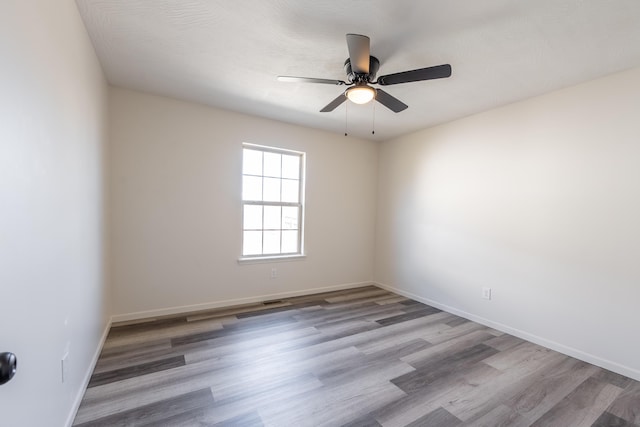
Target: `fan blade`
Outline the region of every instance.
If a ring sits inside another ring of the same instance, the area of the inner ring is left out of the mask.
[[[384,91],[380,89],[376,89],[377,93],[376,100],[391,110],[396,113],[400,112],[408,108],[408,106],[396,98]]]
[[[351,67],[353,72],[357,74],[369,74],[370,54],[370,40],[367,36],[355,34],[347,34],[346,37],[349,53]]]
[[[446,78],[451,76],[451,66],[447,64],[402,72],[387,75],[379,77],[376,84],[383,85],[391,85],[417,81]]]
[[[332,111],[348,99],[346,97],[344,94],[341,94],[322,109],[320,112],[330,112]]]
[[[314,78],[301,77],[287,76],[277,76],[277,80],[281,82],[306,83],[318,83],[322,84],[343,85],[347,83],[341,80],[337,80]]]

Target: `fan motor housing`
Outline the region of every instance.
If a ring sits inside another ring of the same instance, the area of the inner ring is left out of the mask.
[[[349,58],[347,58],[344,64],[344,69],[348,77],[351,82],[363,81],[370,82],[375,80],[376,74],[379,68],[379,61],[375,56],[370,56],[369,69],[369,74],[357,74],[353,72]]]

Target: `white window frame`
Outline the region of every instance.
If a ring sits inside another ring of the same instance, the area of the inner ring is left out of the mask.
[[[273,153],[299,156],[300,160],[299,172],[298,203],[288,202],[282,202],[244,200],[241,190],[241,255],[238,262],[257,262],[275,260],[300,259],[305,257],[304,244],[305,193],[306,157],[306,153],[287,149],[248,143],[242,143],[243,154],[245,149],[260,151],[264,153]],[[244,255],[244,235],[245,231],[244,224],[244,213],[246,205],[263,206],[298,207],[298,238],[297,251],[289,253],[274,253],[251,255]],[[249,176],[259,176],[265,179],[263,163],[262,175],[249,175],[244,173],[244,153],[243,156],[243,169],[240,177]]]

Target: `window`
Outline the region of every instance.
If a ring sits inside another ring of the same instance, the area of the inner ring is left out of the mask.
[[[303,255],[303,240],[302,236],[304,184],[304,153],[248,144],[243,144],[243,184],[242,189],[243,211],[243,234],[242,257],[273,257]]]

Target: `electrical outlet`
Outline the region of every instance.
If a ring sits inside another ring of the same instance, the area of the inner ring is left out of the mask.
[[[491,300],[491,288],[487,287],[483,287],[482,290],[482,298],[484,299]]]
[[[271,270],[271,274],[270,275],[271,279],[274,279],[278,277],[277,270],[276,268],[272,268]]]

